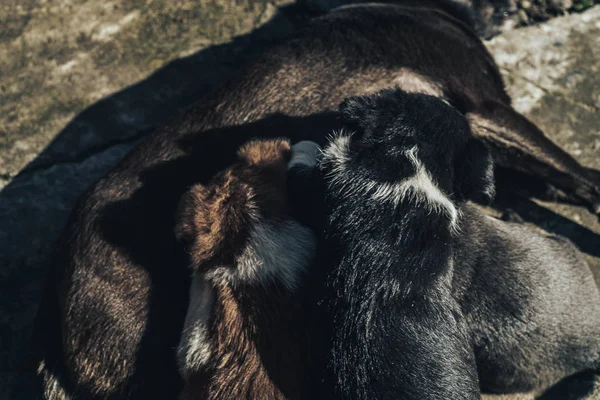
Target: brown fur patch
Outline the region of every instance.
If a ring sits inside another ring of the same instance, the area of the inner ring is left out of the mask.
[[[208,268],[220,265],[231,265],[248,237],[252,225],[257,219],[265,217],[280,219],[286,215],[285,186],[286,169],[291,153],[289,141],[278,139],[251,141],[242,146],[238,152],[238,162],[228,169],[217,174],[207,186],[195,185],[184,194],[180,203],[176,233],[188,246],[188,251],[194,265]]]
[[[274,140],[258,140],[249,142],[242,146],[238,152],[238,158],[247,162],[251,166],[271,166],[281,169],[285,172],[285,167],[291,156],[291,147],[289,141],[284,139],[278,139]]]

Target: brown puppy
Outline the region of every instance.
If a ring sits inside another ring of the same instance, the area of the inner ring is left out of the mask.
[[[496,64],[469,25],[463,9],[447,1],[440,3],[399,3],[355,5],[330,12],[257,59],[241,71],[239,75],[138,145],[128,156],[79,201],[64,232],[41,305],[35,333],[42,353],[38,355],[39,373],[47,398],[63,398],[67,395],[84,398],[171,398],[180,391],[175,350],[185,317],[189,283],[185,254],[173,233],[174,211],[183,192],[194,183],[207,183],[216,172],[230,165],[239,146],[250,138],[287,136],[292,142],[307,139],[323,144],[326,134],[341,127],[334,111],[344,98],[371,93],[387,87],[399,87],[408,92],[426,93],[446,100],[469,119],[474,134],[487,141],[498,164],[530,173],[555,185],[592,209],[600,205],[600,186],[582,166],[548,140],[539,129],[512,109]]]
[[[282,140],[249,142],[238,153],[239,162],[214,177],[207,186],[195,185],[182,197],[176,234],[186,243],[194,272],[190,292],[190,302],[179,347],[179,366],[185,381],[182,399],[305,399],[310,386],[305,377],[308,371],[302,284],[303,277],[312,263],[316,241],[313,232],[291,219],[285,192],[286,163],[290,155],[289,142]]]

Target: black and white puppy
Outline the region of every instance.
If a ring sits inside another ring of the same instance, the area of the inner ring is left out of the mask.
[[[325,386],[331,397],[349,399],[476,399],[483,392],[510,393],[542,389],[571,374],[588,369],[597,370],[600,358],[600,296],[589,267],[574,246],[565,239],[537,232],[519,224],[503,222],[484,215],[468,199],[489,200],[494,195],[492,161],[486,148],[473,136],[466,118],[443,100],[422,94],[408,94],[399,90],[387,90],[371,96],[346,99],[340,110],[348,131],[332,139],[323,151],[318,168],[325,189],[323,238],[319,247],[318,268],[324,272],[320,311],[331,340],[325,344],[326,363]]]

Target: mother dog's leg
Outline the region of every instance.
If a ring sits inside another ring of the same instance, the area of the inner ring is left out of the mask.
[[[519,170],[539,177],[558,188],[570,194],[577,201],[585,205],[596,214],[600,214],[600,182],[595,171],[585,168],[566,152],[553,143],[538,127],[511,107],[497,102],[486,102],[481,109],[467,114],[473,132],[487,143],[493,152],[495,163],[503,167]]]

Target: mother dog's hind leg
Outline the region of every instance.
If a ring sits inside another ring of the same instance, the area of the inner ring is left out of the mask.
[[[548,183],[563,191],[570,197],[585,205],[596,215],[600,214],[600,173],[582,166],[571,156],[554,143],[534,124],[509,106],[493,101],[485,103],[480,109],[467,114],[473,133],[487,143],[492,151],[497,165],[507,168],[519,170],[542,179]]]

